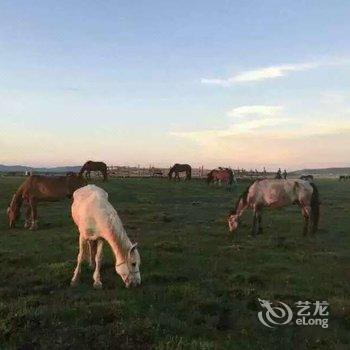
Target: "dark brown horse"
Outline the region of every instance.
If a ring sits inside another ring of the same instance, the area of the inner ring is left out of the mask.
[[[7,212],[10,228],[14,228],[16,222],[20,215],[20,209],[23,202],[26,206],[25,227],[33,230],[37,229],[37,203],[45,201],[51,202],[58,201],[65,198],[71,198],[75,190],[86,185],[86,181],[81,177],[76,175],[62,176],[50,176],[30,175],[19,188],[13,196],[11,201],[7,209]]]
[[[307,181],[312,182],[314,179],[313,175],[309,175],[311,174],[307,175],[301,175],[299,178],[299,179]]]
[[[232,185],[233,182],[237,182],[235,178],[235,176],[232,170],[228,168],[221,168],[217,169],[214,169],[208,173],[207,178],[206,180],[208,185],[211,183],[219,183],[223,182],[227,184],[228,185]]]
[[[186,177],[185,180],[191,180],[191,175],[192,169],[190,165],[186,164],[180,164],[176,163],[173,167],[170,168],[168,175],[169,179],[173,179],[172,178],[173,173],[175,173],[174,179],[179,180],[180,180],[180,178],[179,173],[184,172],[186,173]]]
[[[88,160],[85,164],[84,164],[79,173],[79,175],[83,175],[85,171],[86,174],[86,176],[85,174],[87,180],[91,180],[91,171],[98,171],[102,173],[104,182],[105,181],[107,181],[107,165],[103,162],[98,162]]]

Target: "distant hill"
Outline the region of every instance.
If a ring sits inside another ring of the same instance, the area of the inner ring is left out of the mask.
[[[55,167],[49,168],[41,167],[35,168],[37,167],[31,167],[19,165],[15,165],[9,166],[0,164],[0,172],[22,172],[31,171],[34,173],[58,173],[75,172],[79,172],[81,166],[71,166]]]
[[[295,171],[290,173],[290,174],[299,175],[304,174],[323,175],[323,176],[330,175],[345,175],[350,174],[350,167],[331,167],[331,168],[311,169],[304,169]]]

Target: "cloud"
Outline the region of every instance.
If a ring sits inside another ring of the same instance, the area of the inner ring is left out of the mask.
[[[226,113],[227,115],[234,118],[227,126],[226,128],[218,129],[200,130],[185,132],[172,131],[170,135],[194,141],[199,144],[208,144],[209,141],[215,142],[226,139],[231,139],[236,136],[245,137],[262,137],[264,138],[269,137],[274,140],[289,139],[298,139],[313,136],[335,135],[350,132],[350,122],[338,119],[335,121],[325,118],[320,119],[317,123],[298,118],[298,119],[287,117],[283,111],[283,106],[263,105],[248,105],[234,108]]]
[[[258,132],[264,130],[268,127],[274,127],[283,125],[292,120],[288,119],[290,118],[278,116],[279,112],[284,108],[281,106],[263,105],[249,105],[237,107],[227,112],[228,116],[237,118],[226,129],[212,130],[204,130],[189,132],[171,132],[171,136],[176,136],[194,140],[198,142],[209,138],[214,139],[212,138],[228,137],[253,132]],[[245,118],[249,116],[249,120]]]
[[[246,106],[241,106],[233,109],[227,112],[227,115],[231,117],[236,117],[255,116],[274,116],[280,112],[281,112],[283,108],[282,106],[262,105],[250,105]]]
[[[241,72],[234,76],[225,79],[221,78],[202,78],[200,83],[228,87],[238,83],[257,82],[268,79],[273,79],[283,77],[287,75],[292,72],[304,71],[314,69],[319,67],[324,66],[340,65],[349,63],[349,60],[335,60],[327,62],[313,62],[305,63],[289,64],[285,64],[273,66],[264,67],[256,69]]]

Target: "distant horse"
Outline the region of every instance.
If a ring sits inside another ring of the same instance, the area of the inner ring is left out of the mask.
[[[277,172],[275,176],[275,179],[283,179],[282,174],[278,172]]]
[[[190,165],[186,164],[180,164],[176,163],[175,165],[170,168],[168,175],[169,179],[173,179],[172,178],[173,173],[175,173],[174,179],[179,180],[180,180],[180,178],[179,173],[184,172],[186,173],[186,177],[185,180],[191,180],[191,175],[192,169]]]
[[[108,178],[107,171],[107,165],[103,162],[97,162],[89,160],[84,164],[79,173],[79,175],[83,175],[85,171],[86,174],[86,176],[85,174],[87,180],[91,180],[91,171],[98,171],[102,173],[103,177],[103,181],[107,181],[107,176]]]
[[[299,178],[299,179],[307,181],[312,182],[314,179],[313,175],[301,175]]]
[[[14,228],[16,222],[20,215],[20,209],[23,202],[26,206],[25,227],[31,230],[37,229],[37,203],[45,201],[51,202],[58,201],[65,198],[71,198],[75,190],[85,185],[86,183],[84,179],[76,175],[62,176],[50,176],[30,175],[24,182],[13,196],[11,201],[7,209],[7,212],[10,228]]]
[[[339,177],[339,181],[345,181],[350,179],[350,176],[348,175],[340,175]]]
[[[235,207],[229,215],[228,220],[229,229],[231,232],[237,229],[240,219],[245,209],[250,208],[254,210],[254,217],[252,230],[252,234],[262,233],[261,219],[261,215],[263,207],[279,208],[296,204],[300,207],[304,220],[303,234],[314,233],[317,231],[319,218],[319,197],[317,187],[312,183],[302,180],[275,180],[264,179],[256,181],[245,190],[238,200]]]
[[[93,274],[94,284],[94,288],[102,288],[102,284],[100,276],[100,271],[102,260],[102,252],[104,240],[108,242],[115,257],[115,270],[120,276],[127,287],[132,286],[138,286],[141,282],[141,278],[139,269],[140,263],[140,256],[137,249],[137,243],[132,244],[116,211],[108,200],[108,194],[102,189],[94,185],[89,185],[75,191],[73,195],[74,200],[72,206],[72,217],[79,230],[79,251],[77,259],[77,264],[71,281],[71,285],[75,285],[78,281],[81,269],[81,264],[84,258],[89,258],[91,266],[96,268]]]
[[[208,185],[211,183],[219,183],[223,182],[227,184],[228,185],[232,185],[233,182],[237,183],[237,181],[234,174],[232,170],[228,168],[221,168],[217,169],[213,169],[208,173],[206,181]]]

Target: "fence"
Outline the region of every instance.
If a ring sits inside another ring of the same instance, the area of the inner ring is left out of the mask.
[[[149,168],[143,167],[117,166],[108,166],[108,172],[110,177],[120,177],[124,178],[131,177],[139,177],[143,178],[156,177],[167,177],[170,168],[163,168],[150,166]],[[251,179],[265,177],[272,175],[272,173],[254,171],[252,170],[248,171],[244,169],[233,169],[233,170],[237,178],[249,178]],[[202,166],[192,168],[192,178],[205,178],[211,169],[206,169]]]

